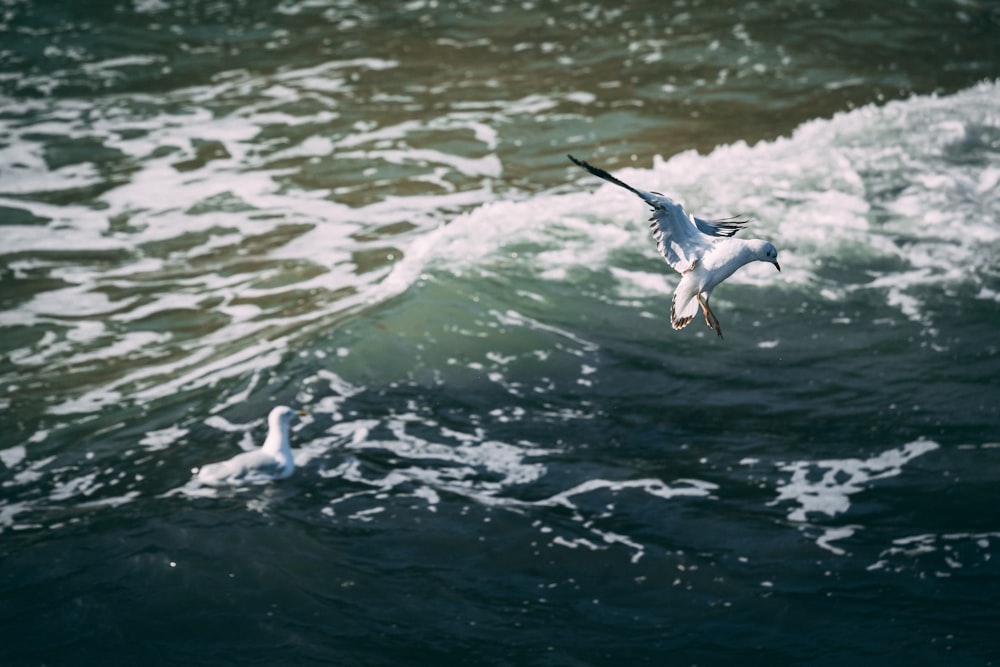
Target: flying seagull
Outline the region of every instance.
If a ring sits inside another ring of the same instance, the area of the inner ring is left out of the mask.
[[[714,289],[741,267],[753,261],[771,262],[780,272],[776,249],[770,242],[756,239],[744,240],[732,238],[748,221],[735,218],[715,221],[705,220],[688,214],[682,206],[665,195],[641,190],[628,185],[605,171],[568,155],[571,161],[594,175],[631,191],[653,208],[650,226],[658,250],[672,268],[683,275],[672,298],[671,321],[674,330],[682,329],[693,319],[700,306],[707,325],[722,337],[721,325],[709,305],[709,300]]]
[[[290,444],[289,430],[293,417],[307,415],[305,411],[297,411],[285,406],[278,406],[271,410],[268,417],[268,433],[261,448],[243,453],[224,461],[203,466],[198,470],[197,479],[204,484],[213,485],[235,485],[256,483],[285,478],[292,474],[295,466]]]

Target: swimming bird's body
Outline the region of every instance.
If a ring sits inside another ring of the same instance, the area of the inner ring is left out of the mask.
[[[701,309],[707,324],[721,337],[721,325],[708,304],[713,289],[741,267],[753,261],[765,261],[773,264],[780,270],[777,260],[777,251],[771,243],[759,239],[744,240],[732,238],[748,221],[736,219],[713,221],[701,219],[687,213],[681,205],[664,195],[635,188],[619,180],[607,172],[569,155],[570,160],[592,174],[635,193],[654,209],[649,223],[658,250],[670,266],[683,276],[674,293],[671,308],[671,322],[674,329],[683,329]]]
[[[268,417],[268,434],[261,448],[240,454],[224,461],[203,466],[198,470],[197,477],[200,482],[211,485],[228,485],[249,484],[287,478],[294,470],[294,459],[291,449],[289,432],[292,419],[297,415],[306,414],[301,411],[297,412],[285,406],[278,406],[271,410]]]

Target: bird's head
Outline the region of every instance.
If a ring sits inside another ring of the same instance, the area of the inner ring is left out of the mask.
[[[763,242],[760,247],[757,254],[757,260],[771,263],[780,271],[780,266],[777,259],[777,250],[773,244],[769,242]]]
[[[268,418],[269,426],[276,428],[287,428],[296,416],[304,416],[308,414],[305,410],[295,410],[286,406],[277,406],[270,411]]]

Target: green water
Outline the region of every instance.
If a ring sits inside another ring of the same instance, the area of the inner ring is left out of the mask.
[[[926,3],[875,8],[863,3],[409,3],[393,8],[351,2],[185,3],[142,0],[114,3],[7,2],[0,9],[0,612],[3,664],[668,665],[994,664],[997,585],[998,372],[1000,99],[996,82],[999,15],[993,3]],[[677,277],[655,252],[642,202],[570,165],[570,151],[641,188],[666,192],[703,217],[750,216],[747,235],[775,243],[783,272],[763,265],[741,269],[711,299],[727,336],[721,341],[699,321],[673,332],[667,318]],[[192,483],[192,470],[260,444],[267,410],[280,403],[310,411],[291,433],[298,468],[289,480],[247,488],[207,489]]]

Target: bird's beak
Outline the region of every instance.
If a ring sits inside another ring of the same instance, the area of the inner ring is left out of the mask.
[[[305,410],[299,409],[301,410],[296,410],[296,415],[301,416],[299,417],[309,416],[309,413]]]
[[[773,263],[778,271],[780,272],[781,270],[780,266],[777,261],[774,261]]]

